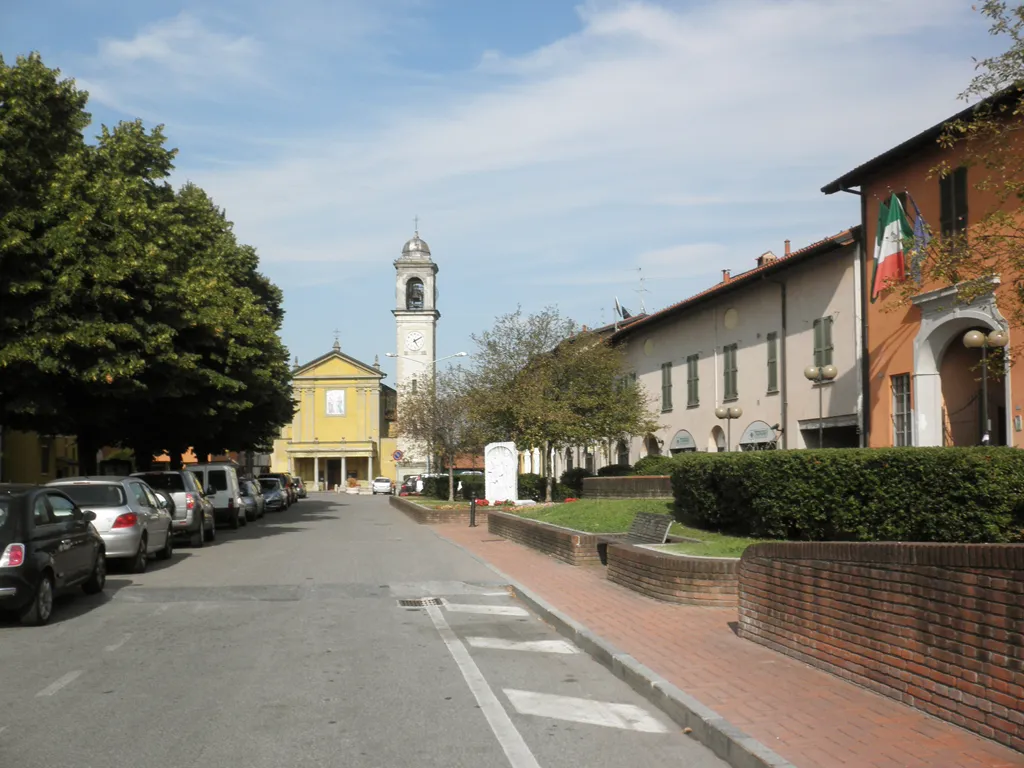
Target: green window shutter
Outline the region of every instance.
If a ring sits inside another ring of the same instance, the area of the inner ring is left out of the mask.
[[[813,323],[813,332],[814,334],[813,343],[814,366],[820,366],[824,365],[823,358],[823,336],[822,323],[821,319],[816,319]]]
[[[963,167],[956,170],[952,175],[952,191],[954,214],[953,229],[957,232],[962,232],[966,230],[968,209],[967,202],[968,197],[967,176],[967,169]]]
[[[778,391],[778,333],[769,333],[767,337],[768,372],[768,381],[767,392],[772,393]]]
[[[832,327],[834,321],[833,317],[829,316],[824,318],[822,323],[823,343],[823,365],[831,365],[833,361]]]
[[[672,380],[671,382],[672,367],[672,363],[665,363],[661,365],[662,381],[662,410],[664,411],[672,409]]]

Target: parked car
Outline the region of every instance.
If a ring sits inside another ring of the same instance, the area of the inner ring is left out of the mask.
[[[394,485],[390,478],[384,477],[378,477],[373,480],[371,486],[373,495],[377,495],[378,493],[389,494],[394,494]]]
[[[215,520],[225,522],[233,530],[248,523],[245,513],[245,508],[241,495],[241,488],[236,467],[229,462],[197,464],[190,466],[188,471],[192,473],[213,503]]]
[[[262,489],[265,503],[265,509],[268,511],[281,511],[288,508],[287,494],[281,483],[280,479],[273,477],[264,477],[259,481]]]
[[[25,625],[43,625],[51,619],[55,592],[79,586],[88,594],[100,593],[104,588],[106,579],[105,543],[91,524],[96,519],[95,512],[81,510],[70,497],[57,489],[31,485],[0,485],[0,610],[14,610]]]
[[[171,559],[173,551],[172,519],[164,504],[144,481],[133,477],[93,476],[65,478],[50,482],[47,487],[56,488],[63,492],[84,512],[91,511],[97,517],[90,523],[104,540],[106,560],[125,560],[133,573],[142,573],[148,566],[149,556],[154,554],[161,559]]]
[[[263,483],[265,479],[273,478],[278,480],[285,495],[287,503],[286,508],[296,501],[294,494],[294,486],[290,475],[286,473],[266,473],[258,476],[258,480]]]
[[[265,500],[262,490],[261,484],[256,479],[242,479],[241,486],[242,501],[244,505],[246,518],[250,521],[254,521],[264,516],[266,507]]]
[[[288,490],[291,496],[292,503],[297,503],[300,497],[298,490],[298,477],[287,473],[286,477]]]
[[[297,496],[297,498],[302,499],[307,498],[307,491],[302,478],[297,476],[293,476],[293,478]]]
[[[213,503],[206,497],[195,476],[191,472],[183,470],[156,471],[140,472],[131,475],[144,480],[156,493],[165,492],[174,505],[170,511],[172,516],[172,530],[176,536],[189,537],[191,546],[202,547],[205,541],[215,541],[215,520]]]

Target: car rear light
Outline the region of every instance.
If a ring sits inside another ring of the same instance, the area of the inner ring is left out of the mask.
[[[186,505],[186,509],[190,511],[194,509],[195,505],[195,499],[192,493],[188,493],[185,495]]]
[[[25,553],[25,548],[23,544],[19,543],[12,543],[7,546],[0,558],[0,568],[9,567],[17,567],[23,564]]]
[[[228,508],[229,510],[234,509],[235,500],[233,498],[229,498],[228,501]]]
[[[115,520],[112,526],[113,529],[124,528],[129,528],[133,527],[137,524],[138,518],[135,513],[125,513],[118,516]]]

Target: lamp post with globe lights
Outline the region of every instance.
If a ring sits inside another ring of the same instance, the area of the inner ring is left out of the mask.
[[[1008,343],[1008,334],[1003,329],[996,329],[987,334],[979,330],[970,330],[963,336],[964,347],[983,350],[981,359],[982,367],[981,417],[982,428],[981,445],[988,445],[990,441],[990,426],[988,410],[988,395],[987,386],[989,350],[995,348],[1005,348]]]
[[[823,448],[823,395],[824,387],[822,386],[824,382],[834,380],[838,373],[837,368],[832,364],[821,366],[808,366],[804,371],[805,377],[810,381],[818,385],[819,397],[819,439],[818,448]]]
[[[740,418],[743,413],[741,406],[720,406],[715,409],[715,414],[717,418],[727,421],[727,452],[731,452],[731,421]]]

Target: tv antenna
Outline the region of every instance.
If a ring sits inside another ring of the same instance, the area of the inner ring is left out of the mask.
[[[639,288],[634,290],[639,295],[641,303],[641,312],[646,314],[646,310],[644,294],[649,293],[645,286],[645,279],[642,273],[642,268],[638,266],[637,270],[639,277]]]

